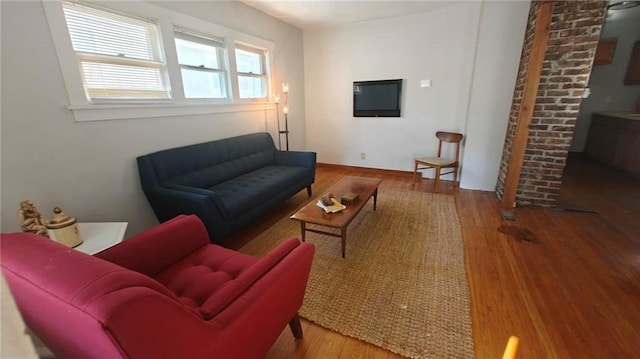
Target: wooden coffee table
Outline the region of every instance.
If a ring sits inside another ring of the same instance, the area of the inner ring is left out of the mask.
[[[342,257],[345,258],[345,251],[347,236],[347,227],[372,196],[374,201],[373,206],[374,212],[376,208],[378,187],[383,179],[349,176],[345,176],[332,186],[325,190],[323,194],[307,204],[289,218],[299,221],[301,225],[301,238],[304,243],[306,231],[342,238]],[[348,192],[359,193],[359,200],[354,205],[347,205],[347,208],[339,212],[333,213],[327,213],[321,208],[316,205],[317,199],[331,192],[338,200]],[[307,224],[311,224],[333,228],[340,229],[340,235],[329,232],[311,228],[307,228]]]

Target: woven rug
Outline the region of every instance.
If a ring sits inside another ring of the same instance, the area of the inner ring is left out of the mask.
[[[414,358],[474,358],[469,292],[465,271],[462,232],[453,196],[384,188],[379,188],[377,210],[373,211],[372,199],[366,205],[349,226],[345,260],[341,258],[341,238],[307,232],[307,241],[315,245],[316,249],[304,303],[300,311],[301,316],[325,328],[368,342],[404,356]],[[300,224],[287,216],[242,248],[241,252],[259,256],[265,254],[283,240],[292,236],[300,237]]]

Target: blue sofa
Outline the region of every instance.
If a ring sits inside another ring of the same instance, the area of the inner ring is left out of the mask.
[[[236,137],[165,150],[138,157],[137,162],[142,188],[158,220],[164,222],[180,214],[195,214],[204,222],[212,242],[218,242],[244,227],[306,187],[309,196],[311,196],[311,186],[315,179],[316,152],[286,152],[277,150],[269,133],[255,133]]]

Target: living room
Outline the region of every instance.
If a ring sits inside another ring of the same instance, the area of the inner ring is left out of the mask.
[[[200,2],[166,1],[140,4],[125,2],[100,3],[105,6],[144,17],[144,9],[175,14],[186,25],[190,22],[220,28],[248,42],[256,41],[272,47],[270,81],[272,94],[282,95],[281,83],[288,83],[287,105],[290,149],[317,152],[319,163],[386,170],[396,173],[412,171],[414,156],[436,149],[435,131],[442,130],[465,133],[460,189],[478,190],[487,202],[494,196],[530,5],[529,1],[503,2],[437,2],[424,12],[356,23],[301,29],[238,1]],[[252,102],[222,105],[217,108],[198,106],[196,113],[180,113],[189,104],[185,102],[145,115],[130,106],[119,109],[116,118],[96,119],[101,111],[72,103],[74,97],[64,73],[70,64],[61,62],[50,18],[41,1],[1,2],[2,29],[2,169],[2,233],[20,230],[15,214],[21,200],[32,199],[48,218],[50,209],[57,206],[85,222],[128,221],[127,237],[134,235],[158,224],[140,185],[135,157],[156,151],[256,132],[270,132],[277,145],[282,114],[273,103]],[[403,78],[402,118],[353,118],[352,113],[352,81]],[[507,337],[486,343],[475,343],[477,357],[502,350]],[[555,353],[549,349],[552,333],[545,333],[536,345],[550,350],[533,356]],[[295,200],[277,213],[282,214],[307,198],[299,193]],[[496,216],[473,222],[479,228],[497,221]],[[357,344],[344,352],[358,354]],[[467,207],[469,218],[479,215]],[[429,80],[430,86],[421,86],[422,80]],[[474,198],[465,194],[463,201]],[[443,193],[457,193],[450,189]]]
[[[290,149],[316,151],[319,155],[318,162],[399,170],[412,170],[414,156],[436,148],[435,130],[447,130],[467,133],[463,154],[461,187],[494,191],[506,123],[528,8],[527,3],[456,3],[421,14],[305,33],[294,27],[239,2],[161,2],[152,6],[160,6],[271,41],[276,45],[271,59],[273,92],[280,93],[279,84],[286,81],[290,88],[288,96]],[[76,122],[69,100],[46,16],[40,2],[9,2],[3,5],[3,59],[2,160],[3,213],[13,213],[21,199],[32,199],[41,208],[61,207],[87,221],[129,221],[128,234],[135,234],[157,223],[139,186],[135,157],[158,150],[253,132],[268,131],[276,141],[277,124],[274,110],[231,112],[185,116],[163,115],[147,118]],[[403,95],[403,118],[351,118],[351,81],[403,78],[406,84]],[[10,216],[2,216],[2,227],[5,231],[18,229],[18,223]],[[384,49],[346,48],[373,43],[384,43]],[[420,88],[421,79],[432,79],[432,88]],[[386,38],[380,38],[381,29],[398,29],[386,32]],[[333,39],[328,45],[323,39]]]

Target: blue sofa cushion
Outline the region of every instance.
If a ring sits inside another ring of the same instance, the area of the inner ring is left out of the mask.
[[[213,191],[216,195],[216,201],[218,205],[227,219],[233,219],[239,217],[249,209],[259,206],[267,200],[281,193],[283,188],[295,187],[309,175],[309,169],[304,167],[292,166],[281,166],[273,165],[264,167],[220,184],[210,187],[209,190]]]
[[[200,188],[209,188],[226,181],[231,180],[240,175],[245,174],[268,165],[272,165],[274,162],[275,151],[266,151],[255,153],[221,163],[213,163],[210,159],[208,166],[204,166],[193,171],[180,174],[164,182],[165,185],[179,185]],[[210,153],[208,157],[212,157]]]
[[[276,150],[270,135],[266,133],[258,133],[242,136],[181,147],[157,152],[146,156],[153,164],[154,173],[156,178],[161,185],[172,184],[191,186],[199,188],[206,188],[267,165],[274,164]]]

